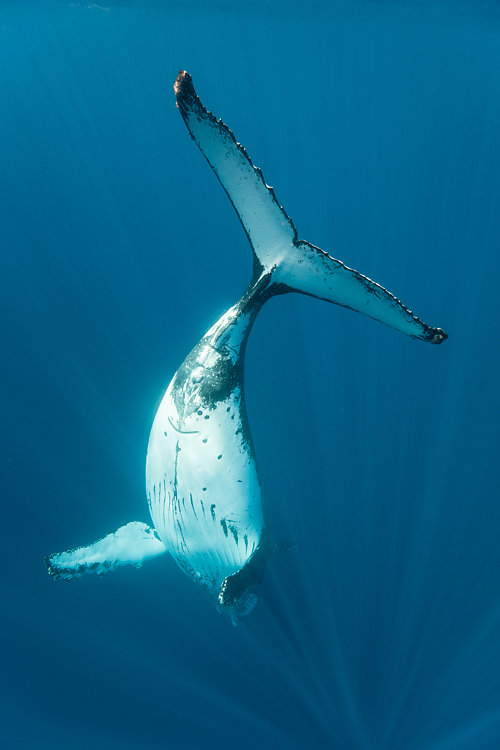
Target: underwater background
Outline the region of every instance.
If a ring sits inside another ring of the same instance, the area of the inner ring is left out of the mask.
[[[2,575],[0,743],[1,748],[139,750],[208,748],[338,748],[342,750],[492,750],[500,748],[499,280],[500,276],[500,2],[289,1],[215,2],[1,2],[0,6],[0,179],[2,375]],[[143,478],[147,441],[155,410],[176,368],[209,326],[238,298],[250,278],[252,258],[246,237],[223,190],[191,139],[176,109],[172,86],[179,69],[189,69],[203,103],[230,126],[295,222],[299,235],[387,287],[427,323],[444,328],[451,337],[439,348],[413,340],[347,310],[299,294],[272,299],[259,315],[247,349],[246,382],[248,408],[265,499],[276,539],[296,542],[296,549],[271,558],[256,610],[236,628],[168,558],[67,583],[49,580],[44,555],[92,542],[131,520],[149,521]]]

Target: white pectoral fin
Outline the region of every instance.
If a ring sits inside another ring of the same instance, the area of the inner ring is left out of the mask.
[[[280,281],[293,290],[323,299],[364,314],[412,337],[440,345],[448,336],[439,328],[430,327],[416,316],[390,292],[382,286],[330,256],[322,250],[304,241],[298,241],[278,269],[275,280]]]
[[[167,549],[158,537],[154,529],[141,522],[131,522],[91,545],[51,555],[46,558],[47,569],[51,576],[68,580],[89,573],[96,573],[100,575],[119,566],[132,565],[140,567],[145,560],[164,554]]]

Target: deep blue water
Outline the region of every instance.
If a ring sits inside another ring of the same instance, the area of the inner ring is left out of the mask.
[[[496,2],[163,2],[40,2],[2,2],[0,9],[0,218],[1,236],[3,593],[0,746],[7,749],[182,750],[197,748],[338,748],[342,750],[493,750],[500,747],[500,576],[498,291],[500,270],[500,4]],[[180,68],[189,69],[205,105],[225,120],[248,149],[304,237],[389,288],[424,320],[447,330],[451,338],[439,348],[414,341],[357,314],[299,295],[273,299],[261,312],[248,346],[246,376],[248,407],[265,498],[277,537],[296,541],[297,548],[270,561],[255,612],[235,629],[169,559],[63,584],[47,578],[43,555],[93,541],[130,520],[148,520],[144,483],[145,450],[156,407],[175,369],[203,333],[239,296],[250,276],[252,252],[223,191],[189,136],[174,103],[172,84]]]

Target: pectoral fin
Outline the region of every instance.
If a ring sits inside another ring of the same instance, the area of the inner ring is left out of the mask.
[[[55,578],[69,579],[81,576],[87,573],[96,573],[100,575],[119,566],[130,565],[140,567],[145,560],[164,554],[166,550],[165,545],[161,542],[154,529],[141,522],[132,522],[109,534],[102,539],[88,546],[50,555],[45,559],[49,574]]]

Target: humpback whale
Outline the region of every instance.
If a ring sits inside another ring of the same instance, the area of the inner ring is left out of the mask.
[[[253,255],[253,277],[239,300],[206,332],[175,373],[158,408],[151,430],[146,458],[146,491],[152,525],[135,520],[91,545],[50,555],[46,560],[49,573],[55,578],[70,579],[92,571],[100,574],[122,565],[141,566],[145,560],[170,553],[180,568],[204,588],[219,610],[229,614],[234,623],[253,609],[266,562],[273,549],[264,512],[243,388],[245,347],[254,321],[263,304],[273,296],[297,291],[362,313],[409,336],[433,344],[440,344],[448,337],[441,329],[426,325],[386,289],[310,243],[299,239],[294,225],[242,145],[238,143],[230,129],[203,106],[186,71],[180,71],[174,86],[177,104],[188,131],[217,176],[234,207],[249,240]]]

